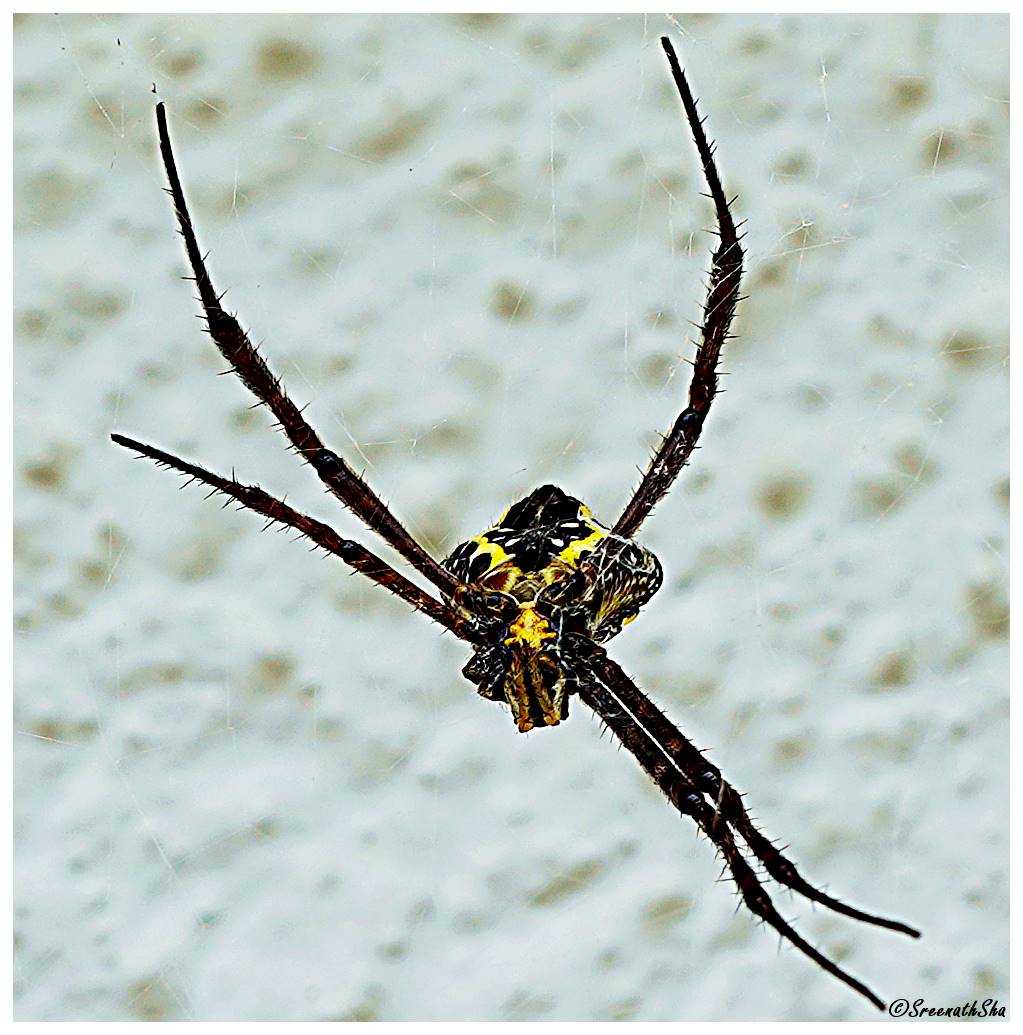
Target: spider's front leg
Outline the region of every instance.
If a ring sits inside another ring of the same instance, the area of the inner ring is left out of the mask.
[[[660,748],[717,809],[723,819],[733,826],[772,878],[809,899],[850,918],[918,938],[921,932],[907,924],[868,913],[846,904],[815,887],[802,877],[793,863],[753,824],[738,793],[723,777],[719,769],[693,744],[603,651],[592,659],[593,673],[634,716]]]
[[[879,1011],[886,1008],[885,1002],[863,983],[845,971],[811,945],[781,917],[759,879],[736,844],[728,823],[694,783],[676,767],[625,706],[597,679],[597,672],[591,670],[592,681],[580,685],[579,695],[630,752],[680,814],[692,818],[721,854],[748,909],[771,927],[783,938],[823,969],[869,1000]]]

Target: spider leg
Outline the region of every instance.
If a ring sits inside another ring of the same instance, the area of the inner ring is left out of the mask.
[[[631,539],[651,510],[667,492],[688,460],[699,439],[705,419],[718,389],[717,368],[722,347],[727,338],[739,297],[739,288],[743,267],[743,251],[714,160],[714,147],[708,140],[691,91],[669,38],[662,37],[661,42],[669,63],[701,162],[711,199],[716,209],[719,243],[713,255],[700,335],[689,391],[688,405],[682,411],[650,462],[637,489],[613,529],[616,534]]]
[[[256,486],[249,486],[216,474],[157,448],[118,434],[110,436],[115,443],[153,460],[159,465],[178,471],[237,501],[244,507],[295,530],[318,546],[338,557],[354,569],[390,591],[410,605],[458,636],[464,638],[461,623],[453,610],[415,585],[381,559],[354,541],[343,539],[329,526],[292,508]]]
[[[685,774],[675,767],[660,747],[607,688],[596,681],[580,685],[579,695],[632,754],[680,815],[691,817],[720,852],[748,909],[824,970],[866,998],[881,1011],[887,1005],[863,983],[845,971],[809,943],[780,916],[763,886],[737,845],[727,823]]]
[[[211,337],[219,350],[248,389],[271,410],[294,448],[312,467],[327,489],[398,552],[444,594],[450,597],[459,586],[459,582],[421,547],[362,478],[338,455],[326,447],[291,399],[234,317],[221,307],[221,296],[215,291],[199,248],[176,165],[168,130],[165,108],[161,101],[156,108],[161,153],[178,222]]]
[[[629,710],[660,748],[719,811],[726,821],[734,827],[772,878],[809,899],[850,918],[919,938],[920,932],[907,924],[867,913],[839,901],[807,882],[792,863],[753,824],[737,791],[722,778],[721,773],[605,653],[602,658],[597,654],[594,664],[597,676]]]

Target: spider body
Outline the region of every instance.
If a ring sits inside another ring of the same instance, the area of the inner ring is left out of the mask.
[[[669,39],[661,39],[716,213],[718,243],[713,254],[687,402],[654,453],[638,485],[613,527],[602,526],[582,503],[554,486],[544,485],[508,509],[495,526],[459,546],[440,564],[407,530],[361,476],[322,441],[215,290],[191,220],[172,150],[164,106],[157,104],[160,149],[183,242],[211,338],[232,370],[274,417],[295,452],[312,468],[325,488],[395,550],[434,590],[428,592],[367,548],[258,488],[217,474],[156,447],[114,433],[113,441],[207,486],[268,519],[289,528],[392,593],[463,641],[473,653],[463,672],[484,697],[509,704],[519,731],[557,724],[566,717],[570,696],[577,696],[629,752],[679,814],[694,822],[716,849],[749,911],[827,972],[883,1010],[886,1005],[875,993],[804,939],[778,912],[764,886],[768,879],[842,915],[917,938],[920,932],[906,924],[870,914],[848,905],[809,883],[750,818],[741,796],[715,766],[606,653],[602,645],[631,621],[662,583],[657,559],[633,538],[691,458],[717,391],[717,368],[738,302],[744,252],[697,106]]]
[[[481,645],[462,671],[484,698],[507,702],[520,733],[538,726],[554,726],[567,717],[569,695],[578,677],[572,645],[581,639],[606,642],[631,622],[664,580],[660,563],[650,551],[599,523],[585,504],[552,485],[542,486],[506,510],[494,526],[458,546],[442,563],[467,588],[450,601],[462,615]]]

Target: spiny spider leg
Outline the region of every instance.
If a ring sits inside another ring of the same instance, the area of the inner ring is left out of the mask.
[[[819,966],[866,998],[880,1010],[886,1009],[886,1004],[864,984],[843,970],[804,939],[778,913],[765,889],[735,842],[728,824],[688,778],[679,771],[618,699],[595,680],[579,687],[579,696],[607,725],[612,732],[631,753],[679,813],[693,819],[722,855],[748,909]]]
[[[177,169],[169,136],[165,107],[161,101],[156,108],[160,147],[179,226],[212,339],[233,370],[252,393],[273,412],[293,447],[313,468],[326,487],[443,593],[451,597],[460,584],[419,545],[362,478],[338,455],[326,447],[295,405],[234,317],[221,307],[221,297],[215,291],[199,248]]]
[[[717,808],[724,819],[734,827],[772,878],[809,899],[850,918],[919,938],[919,930],[901,922],[873,915],[847,905],[813,886],[800,875],[795,866],[753,824],[738,793],[722,777],[719,769],[708,760],[611,659],[605,655],[595,655],[594,666],[597,676],[630,711],[648,734],[688,778]]]
[[[719,244],[713,255],[700,339],[694,364],[687,407],[682,411],[650,462],[639,486],[614,527],[615,534],[631,539],[653,507],[667,492],[688,460],[699,439],[705,419],[718,389],[716,373],[722,347],[727,338],[739,297],[739,288],[743,265],[743,252],[714,160],[714,148],[707,138],[693,97],[670,40],[663,36],[661,42],[669,63],[699,155],[717,217]]]
[[[213,473],[152,446],[118,434],[111,434],[112,441],[155,461],[159,465],[176,470],[239,502],[242,506],[296,531],[403,600],[461,638],[457,616],[451,609],[415,585],[381,559],[357,543],[340,537],[330,526],[299,512],[255,486],[249,486]]]

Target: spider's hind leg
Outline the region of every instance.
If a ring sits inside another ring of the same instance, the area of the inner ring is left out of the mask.
[[[179,228],[210,336],[232,371],[255,397],[271,411],[295,452],[311,466],[324,486],[371,529],[379,535],[447,598],[458,588],[458,581],[447,571],[416,541],[359,474],[338,455],[326,447],[243,329],[237,318],[221,306],[222,295],[215,290],[206,263],[206,257],[200,249],[178,171],[169,132],[166,110],[162,102],[156,108],[160,149]]]
[[[702,166],[710,197],[715,207],[719,242],[713,254],[708,289],[687,403],[654,455],[630,501],[614,526],[615,533],[631,539],[655,505],[669,490],[696,447],[712,403],[718,391],[718,368],[722,348],[731,335],[730,329],[740,295],[744,256],[740,235],[731,212],[731,203],[724,191],[714,157],[715,147],[708,139],[689,85],[669,39],[663,36],[661,41]]]
[[[343,538],[329,526],[292,508],[256,486],[242,484],[234,479],[221,476],[155,447],[118,434],[110,437],[117,444],[152,460],[160,466],[177,471],[204,485],[275,523],[291,528],[317,546],[336,556],[352,568],[391,592],[459,637],[465,638],[460,630],[457,615],[442,601],[435,599],[358,543]]]

